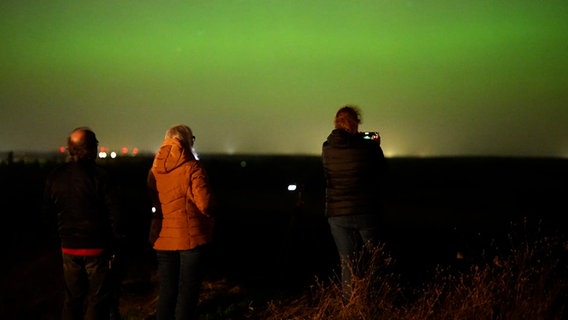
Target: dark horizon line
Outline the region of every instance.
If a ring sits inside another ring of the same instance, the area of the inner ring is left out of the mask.
[[[410,155],[404,155],[384,156],[390,159],[461,159],[472,159],[476,158],[485,159],[553,159],[568,160],[568,158],[560,156],[510,155],[499,155],[457,154],[422,155]],[[280,157],[284,158],[289,157],[297,157],[318,158],[322,155],[316,154],[300,153],[296,154],[290,153],[265,153],[261,152],[255,153],[248,152],[238,153],[210,152],[198,152],[199,158],[210,157]],[[0,160],[5,160],[11,153],[13,158],[19,158],[36,157],[41,158],[45,157],[54,158],[67,156],[65,153],[54,151],[34,151],[12,150],[0,150]],[[141,151],[136,154],[129,153],[125,154],[118,154],[118,158],[149,157],[153,157],[155,153],[148,151]]]

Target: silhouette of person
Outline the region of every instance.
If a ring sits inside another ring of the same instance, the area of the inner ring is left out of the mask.
[[[96,164],[98,142],[95,133],[88,128],[82,127],[72,131],[68,138],[68,161],[54,169],[47,177],[44,191],[43,210],[44,218],[58,236],[61,245],[65,295],[62,313],[62,319],[108,319],[110,314],[112,283],[110,277],[109,262],[118,239],[122,237],[118,231],[118,222],[121,215],[113,181],[105,169]]]
[[[150,234],[150,240],[156,253],[158,263],[159,295],[157,310],[157,319],[196,319],[198,314],[197,309],[200,289],[204,273],[204,265],[209,244],[212,240],[214,223],[211,207],[211,194],[207,174],[193,153],[194,135],[187,125],[177,125],[168,129],[161,145],[154,158],[153,164],[148,175],[148,185],[152,201],[156,210]]]
[[[326,185],[325,211],[333,238],[340,258],[341,266],[341,277],[343,300],[348,301],[351,297],[351,272],[350,267],[357,254],[367,245],[376,246],[379,241],[379,227],[382,214],[381,195],[381,186],[386,168],[386,161],[380,143],[380,138],[378,134],[370,139],[365,139],[358,129],[361,122],[361,116],[358,107],[353,105],[347,105],[337,111],[334,122],[335,126],[322,146],[322,160]]]

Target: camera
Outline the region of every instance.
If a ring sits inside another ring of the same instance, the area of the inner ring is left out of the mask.
[[[378,132],[370,131],[365,131],[360,133],[363,138],[363,139],[367,139],[369,140],[374,139],[378,137]]]

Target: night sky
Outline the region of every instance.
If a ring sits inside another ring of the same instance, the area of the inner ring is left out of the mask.
[[[141,151],[155,152],[168,126],[184,122],[193,129],[198,153],[321,154],[321,144],[332,129],[334,113],[344,104],[358,104],[363,112],[362,130],[380,130],[386,156],[429,156],[452,155],[568,157],[568,2],[523,0],[483,1],[430,0],[326,1],[57,1],[0,1],[0,151],[57,151],[73,128],[87,125],[95,131],[102,146],[113,149],[138,147]]]

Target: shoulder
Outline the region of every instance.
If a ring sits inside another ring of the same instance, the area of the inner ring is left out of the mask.
[[[60,164],[53,168],[49,173],[47,177],[48,180],[50,180],[54,179],[59,176],[60,176],[70,169],[71,163],[63,163],[65,164]]]
[[[204,172],[205,170],[200,161],[198,160],[191,160],[184,164],[188,169],[191,173],[198,172]]]
[[[86,163],[82,165],[82,172],[87,176],[93,177],[93,178],[102,183],[114,183],[111,172],[106,168],[95,162],[91,163]]]
[[[184,164],[185,168],[184,172],[185,172],[186,177],[187,176],[192,180],[198,179],[203,180],[207,180],[207,175],[206,171],[199,160],[191,160]]]

